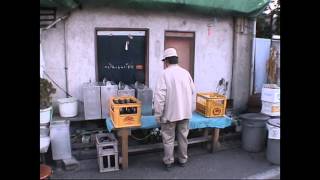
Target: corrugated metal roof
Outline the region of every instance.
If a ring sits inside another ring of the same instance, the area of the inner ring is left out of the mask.
[[[162,9],[179,11],[180,10],[187,10],[203,14],[215,15],[218,14],[230,14],[236,16],[240,16],[255,17],[261,13],[265,8],[269,4],[270,0],[89,0],[91,1],[85,0],[40,0],[40,5],[46,7],[62,7],[72,9],[78,7],[78,5],[87,3],[88,2],[93,3],[95,2],[104,3],[105,5],[127,7],[135,9],[153,9],[162,10]]]

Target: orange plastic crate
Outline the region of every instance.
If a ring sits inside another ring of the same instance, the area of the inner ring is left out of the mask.
[[[132,96],[123,96],[119,97],[111,97],[110,100],[110,116],[113,124],[115,128],[136,127],[142,126],[141,125],[141,103],[139,100]],[[119,99],[121,101],[132,101],[130,102],[120,104],[115,103],[115,101],[117,102],[118,101],[119,103]]]
[[[197,93],[196,100],[196,111],[206,117],[220,117],[225,115],[226,103],[227,103],[226,96],[221,95],[217,93],[207,92],[209,93]]]

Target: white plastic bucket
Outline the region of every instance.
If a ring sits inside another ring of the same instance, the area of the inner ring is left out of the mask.
[[[52,108],[51,106],[48,108],[44,109],[40,109],[40,124],[45,124],[49,123],[52,118]]]
[[[71,97],[69,98],[62,98],[57,100],[59,105],[59,112],[61,117],[73,117],[77,116],[78,112],[78,103],[76,98]]]

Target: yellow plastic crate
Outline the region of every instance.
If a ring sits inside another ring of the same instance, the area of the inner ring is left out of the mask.
[[[139,100],[132,96],[123,96],[119,97],[111,97],[110,100],[110,116],[113,124],[115,128],[136,127],[142,126],[141,125],[141,103]]]
[[[226,105],[227,101],[226,96],[221,95],[217,93],[207,92],[209,93],[197,93],[196,100],[196,111],[206,117],[220,117],[225,115]]]

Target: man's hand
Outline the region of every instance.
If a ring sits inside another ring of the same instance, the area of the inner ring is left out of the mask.
[[[159,116],[158,118],[157,116],[156,121],[159,125],[161,121],[160,122],[161,118]]]

